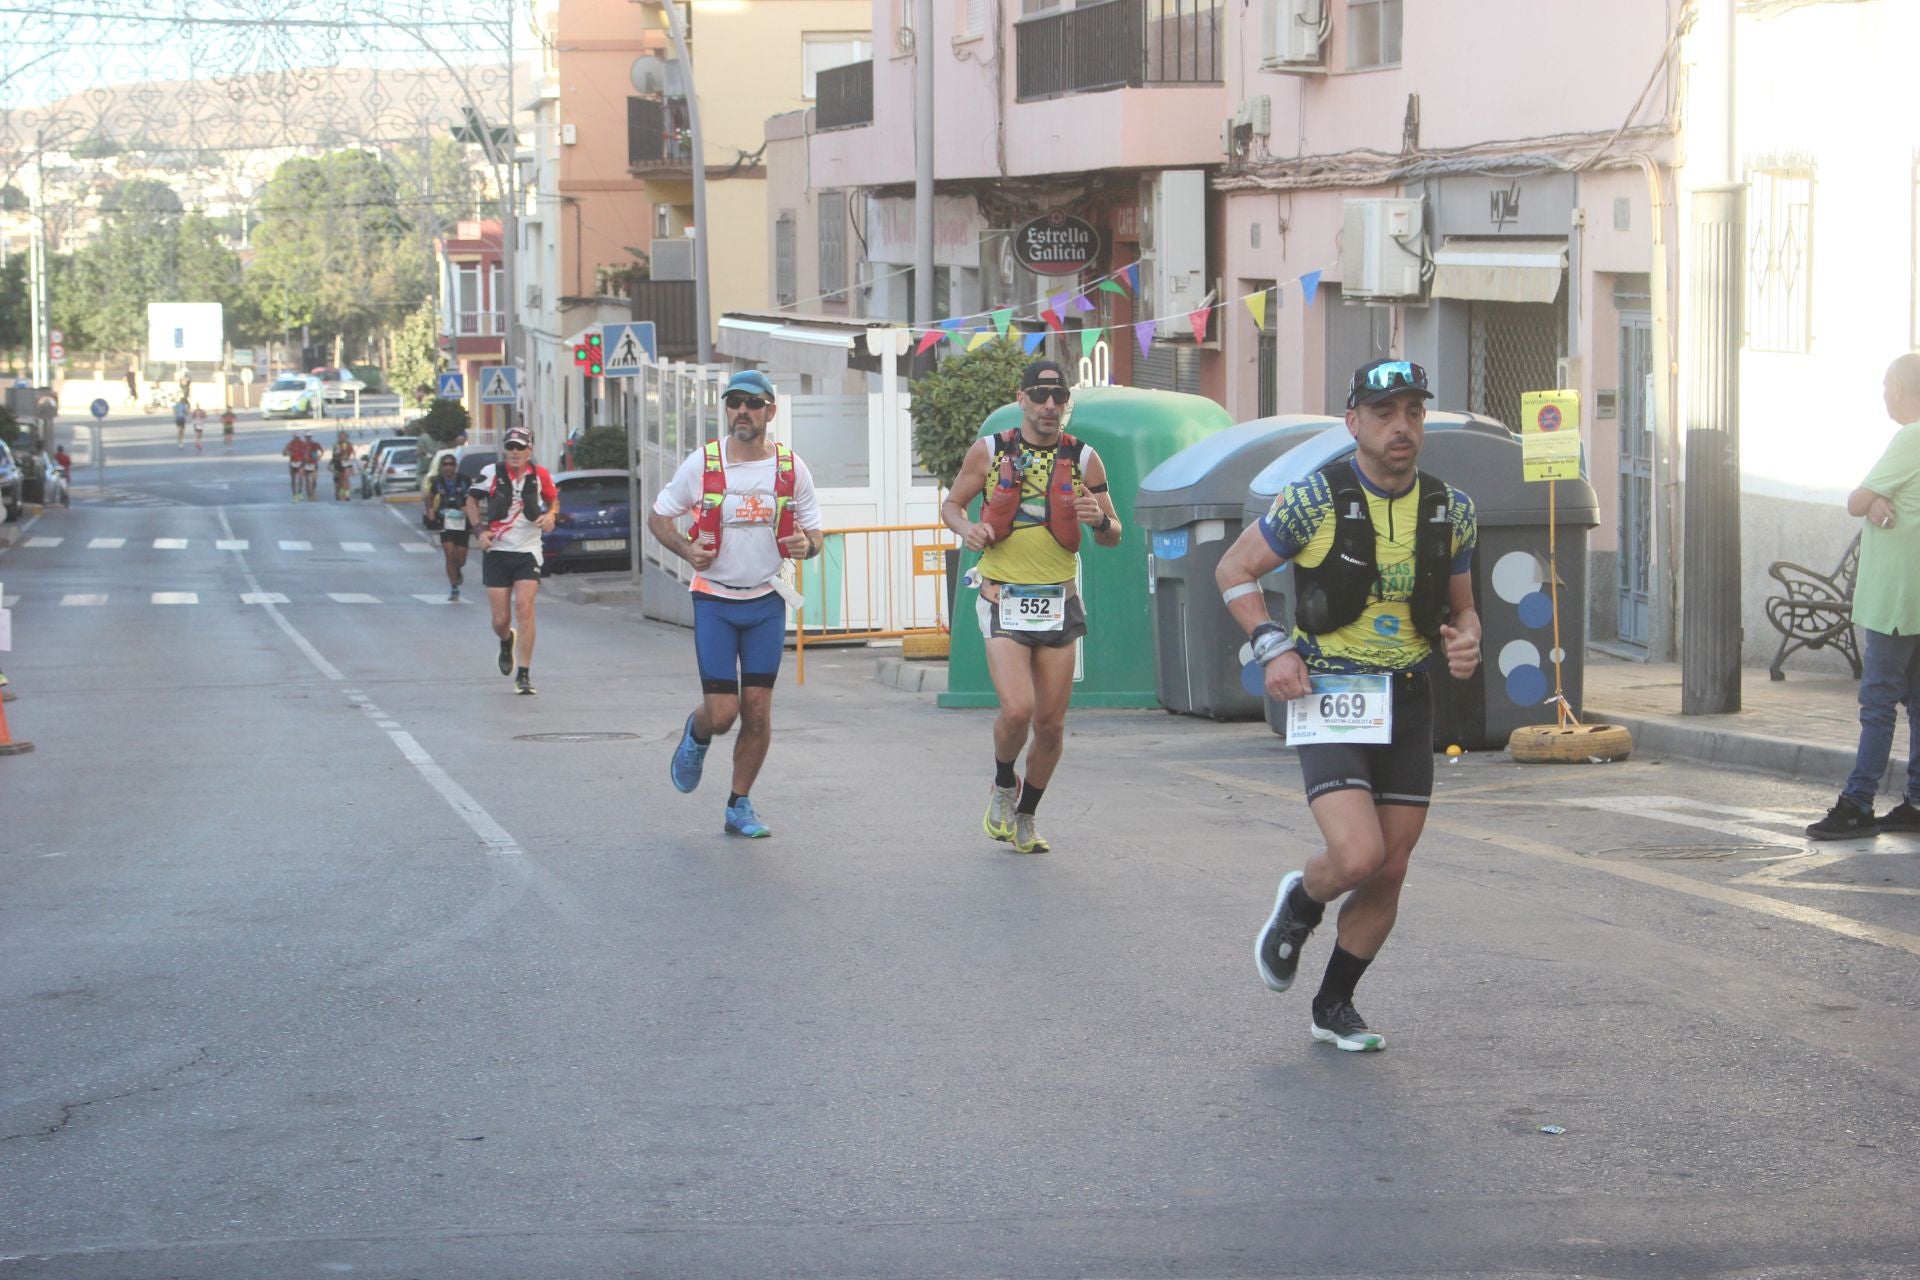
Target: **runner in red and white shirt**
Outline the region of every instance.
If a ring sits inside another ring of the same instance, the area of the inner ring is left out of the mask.
[[[482,468],[467,496],[468,525],[476,534],[483,552],[482,577],[491,608],[493,633],[499,638],[498,668],[503,675],[514,675],[516,693],[531,696],[530,661],[535,639],[535,605],[543,562],[543,534],[553,530],[558,512],[558,491],[548,470],[531,463],[532,434],[524,427],[513,427],[506,432],[502,447],[503,463]]]
[[[304,495],[303,473],[307,454],[307,446],[305,440],[296,432],[281,452],[287,457],[290,470],[290,482],[293,500],[300,501]]]

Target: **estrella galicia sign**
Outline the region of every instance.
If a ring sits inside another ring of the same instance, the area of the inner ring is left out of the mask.
[[[1055,209],[1022,225],[1015,233],[1013,247],[1016,260],[1029,270],[1042,275],[1070,275],[1082,271],[1098,259],[1101,248],[1101,233],[1089,222],[1063,210]]]

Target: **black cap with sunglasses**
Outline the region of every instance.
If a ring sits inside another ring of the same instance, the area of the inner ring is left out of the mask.
[[[1042,359],[1031,362],[1022,372],[1020,387],[1036,403],[1054,403],[1063,405],[1068,402],[1071,394],[1063,367],[1055,361]]]
[[[1379,402],[1401,394],[1413,394],[1428,399],[1433,398],[1424,366],[1409,361],[1394,359],[1383,359],[1370,362],[1356,370],[1351,380],[1347,408],[1353,409]]]

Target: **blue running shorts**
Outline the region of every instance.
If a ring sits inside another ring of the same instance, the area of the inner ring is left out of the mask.
[[[770,591],[763,596],[742,600],[719,597],[700,592],[693,593],[695,647],[704,694],[737,694],[741,687],[774,687],[782,658],[785,633],[786,605],[780,594]]]

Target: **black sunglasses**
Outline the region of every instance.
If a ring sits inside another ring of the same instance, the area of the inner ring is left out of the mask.
[[[1356,373],[1350,385],[1350,408],[1354,406],[1360,396],[1364,394],[1401,390],[1429,391],[1427,374],[1423,366],[1409,361],[1388,361]]]
[[[1037,386],[1026,389],[1027,397],[1037,404],[1045,404],[1049,403],[1064,405],[1069,402],[1072,390],[1063,386]]]
[[[771,400],[757,396],[737,394],[728,394],[724,401],[725,407],[730,410],[745,408],[755,411],[765,409]]]
[[[528,444],[515,442],[509,442],[504,445],[505,451],[528,451],[532,447]]]

